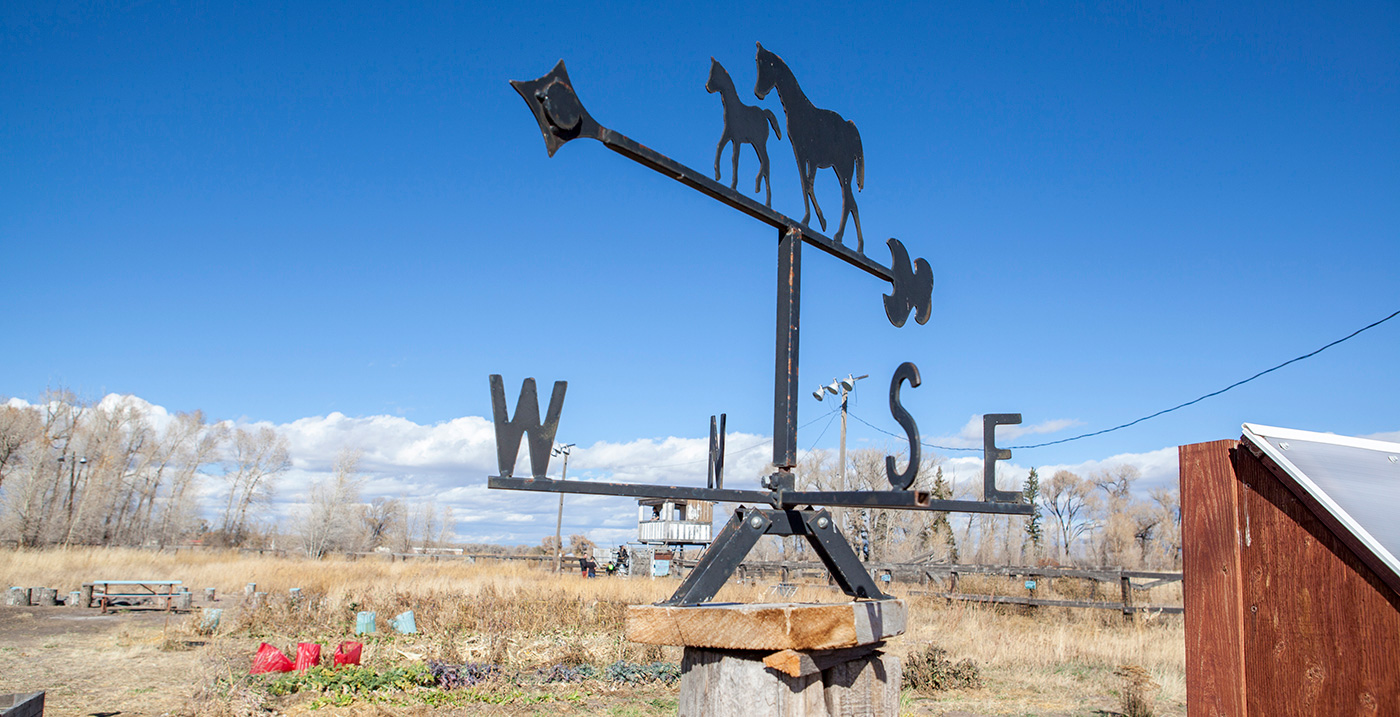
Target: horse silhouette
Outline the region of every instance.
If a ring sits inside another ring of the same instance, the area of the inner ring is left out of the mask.
[[[822,229],[826,230],[826,223],[814,194],[813,185],[817,169],[832,167],[842,187],[843,199],[840,225],[833,239],[840,244],[849,212],[854,221],[858,235],[858,251],[863,254],[863,241],[858,208],[851,190],[851,179],[855,176],[859,188],[863,189],[864,165],[862,144],[856,125],[835,112],[815,107],[802,91],[791,71],[781,58],[765,49],[758,43],[756,59],[758,74],[755,95],[762,100],[775,87],[785,111],[789,140],[792,145],[802,184],[805,214],[802,222],[807,224],[814,207]]]
[[[719,62],[713,58],[708,80],[705,86],[708,93],[720,93],[724,114],[724,129],[716,150],[715,165],[715,180],[721,179],[720,161],[725,145],[733,141],[731,189],[737,189],[737,175],[741,145],[745,143],[753,146],[760,161],[760,168],[755,180],[756,193],[767,179],[766,205],[771,207],[771,179],[769,175],[770,166],[766,146],[769,124],[780,141],[782,137],[774,112],[765,108],[746,105],[741,102],[731,77]]]

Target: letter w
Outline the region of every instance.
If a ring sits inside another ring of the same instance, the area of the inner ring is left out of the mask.
[[[528,432],[530,461],[533,476],[540,479],[546,475],[567,385],[565,381],[555,381],[545,422],[541,425],[535,378],[526,378],[523,382],[513,419],[509,419],[502,376],[493,374],[489,376],[500,477],[512,477],[522,438]]]

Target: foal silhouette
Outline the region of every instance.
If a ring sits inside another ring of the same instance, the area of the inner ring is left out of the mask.
[[[755,179],[755,193],[767,179],[766,205],[771,207],[771,179],[769,175],[770,166],[766,146],[769,124],[780,141],[782,136],[776,117],[771,110],[741,103],[733,81],[721,64],[713,58],[708,80],[705,86],[709,93],[720,93],[724,112],[724,129],[716,151],[715,166],[715,180],[721,179],[720,161],[725,145],[733,141],[731,189],[737,189],[737,175],[741,145],[745,143],[753,146],[760,160],[760,170]]]
[[[792,145],[802,183],[805,214],[803,224],[810,220],[811,208],[815,208],[822,230],[826,230],[826,223],[813,191],[813,182],[818,169],[832,167],[842,187],[843,197],[840,225],[833,239],[840,244],[848,213],[853,217],[858,235],[858,252],[863,253],[863,240],[858,209],[851,188],[852,176],[856,177],[858,188],[863,189],[864,165],[862,144],[856,126],[835,112],[815,107],[804,94],[791,71],[781,59],[758,43],[756,60],[759,77],[754,92],[760,100],[776,88],[785,111],[789,140]]]

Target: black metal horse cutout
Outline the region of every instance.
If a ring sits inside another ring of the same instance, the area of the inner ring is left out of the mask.
[[[721,64],[712,57],[710,73],[705,86],[708,93],[720,93],[724,114],[724,129],[716,150],[715,165],[715,181],[721,180],[720,161],[725,145],[732,142],[732,168],[731,189],[737,189],[737,176],[741,144],[753,145],[760,161],[760,169],[755,179],[755,193],[767,179],[766,206],[771,207],[771,179],[769,175],[770,166],[766,146],[769,124],[780,141],[783,135],[772,110],[743,104],[740,100],[733,81]]]
[[[836,173],[843,192],[842,212],[839,227],[833,238],[837,243],[841,242],[848,212],[853,218],[858,235],[858,252],[863,254],[863,240],[858,209],[851,190],[851,179],[855,177],[858,188],[863,189],[864,165],[862,144],[856,125],[835,112],[815,107],[804,94],[791,71],[781,58],[764,48],[758,42],[756,59],[758,75],[755,93],[760,100],[776,87],[785,112],[789,141],[792,145],[802,183],[805,214],[802,221],[808,224],[813,206],[824,232],[826,224],[812,188],[817,169],[831,167]]]

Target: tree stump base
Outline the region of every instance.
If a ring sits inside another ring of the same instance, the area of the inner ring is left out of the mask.
[[[876,649],[853,659],[841,660],[827,668],[793,676],[765,664],[765,654],[761,652],[686,647],[683,658],[679,708],[680,716],[749,717],[756,715],[780,715],[784,717],[865,717],[897,717],[902,673],[900,659]],[[819,653],[806,656],[821,658]]]
[[[679,712],[680,716],[749,717],[756,715],[782,715],[788,717],[898,715],[902,670],[898,657],[883,653],[884,639],[904,633],[906,611],[903,601],[889,600],[830,604],[711,604],[687,607],[630,606],[627,618],[627,638],[636,642],[684,646]]]

